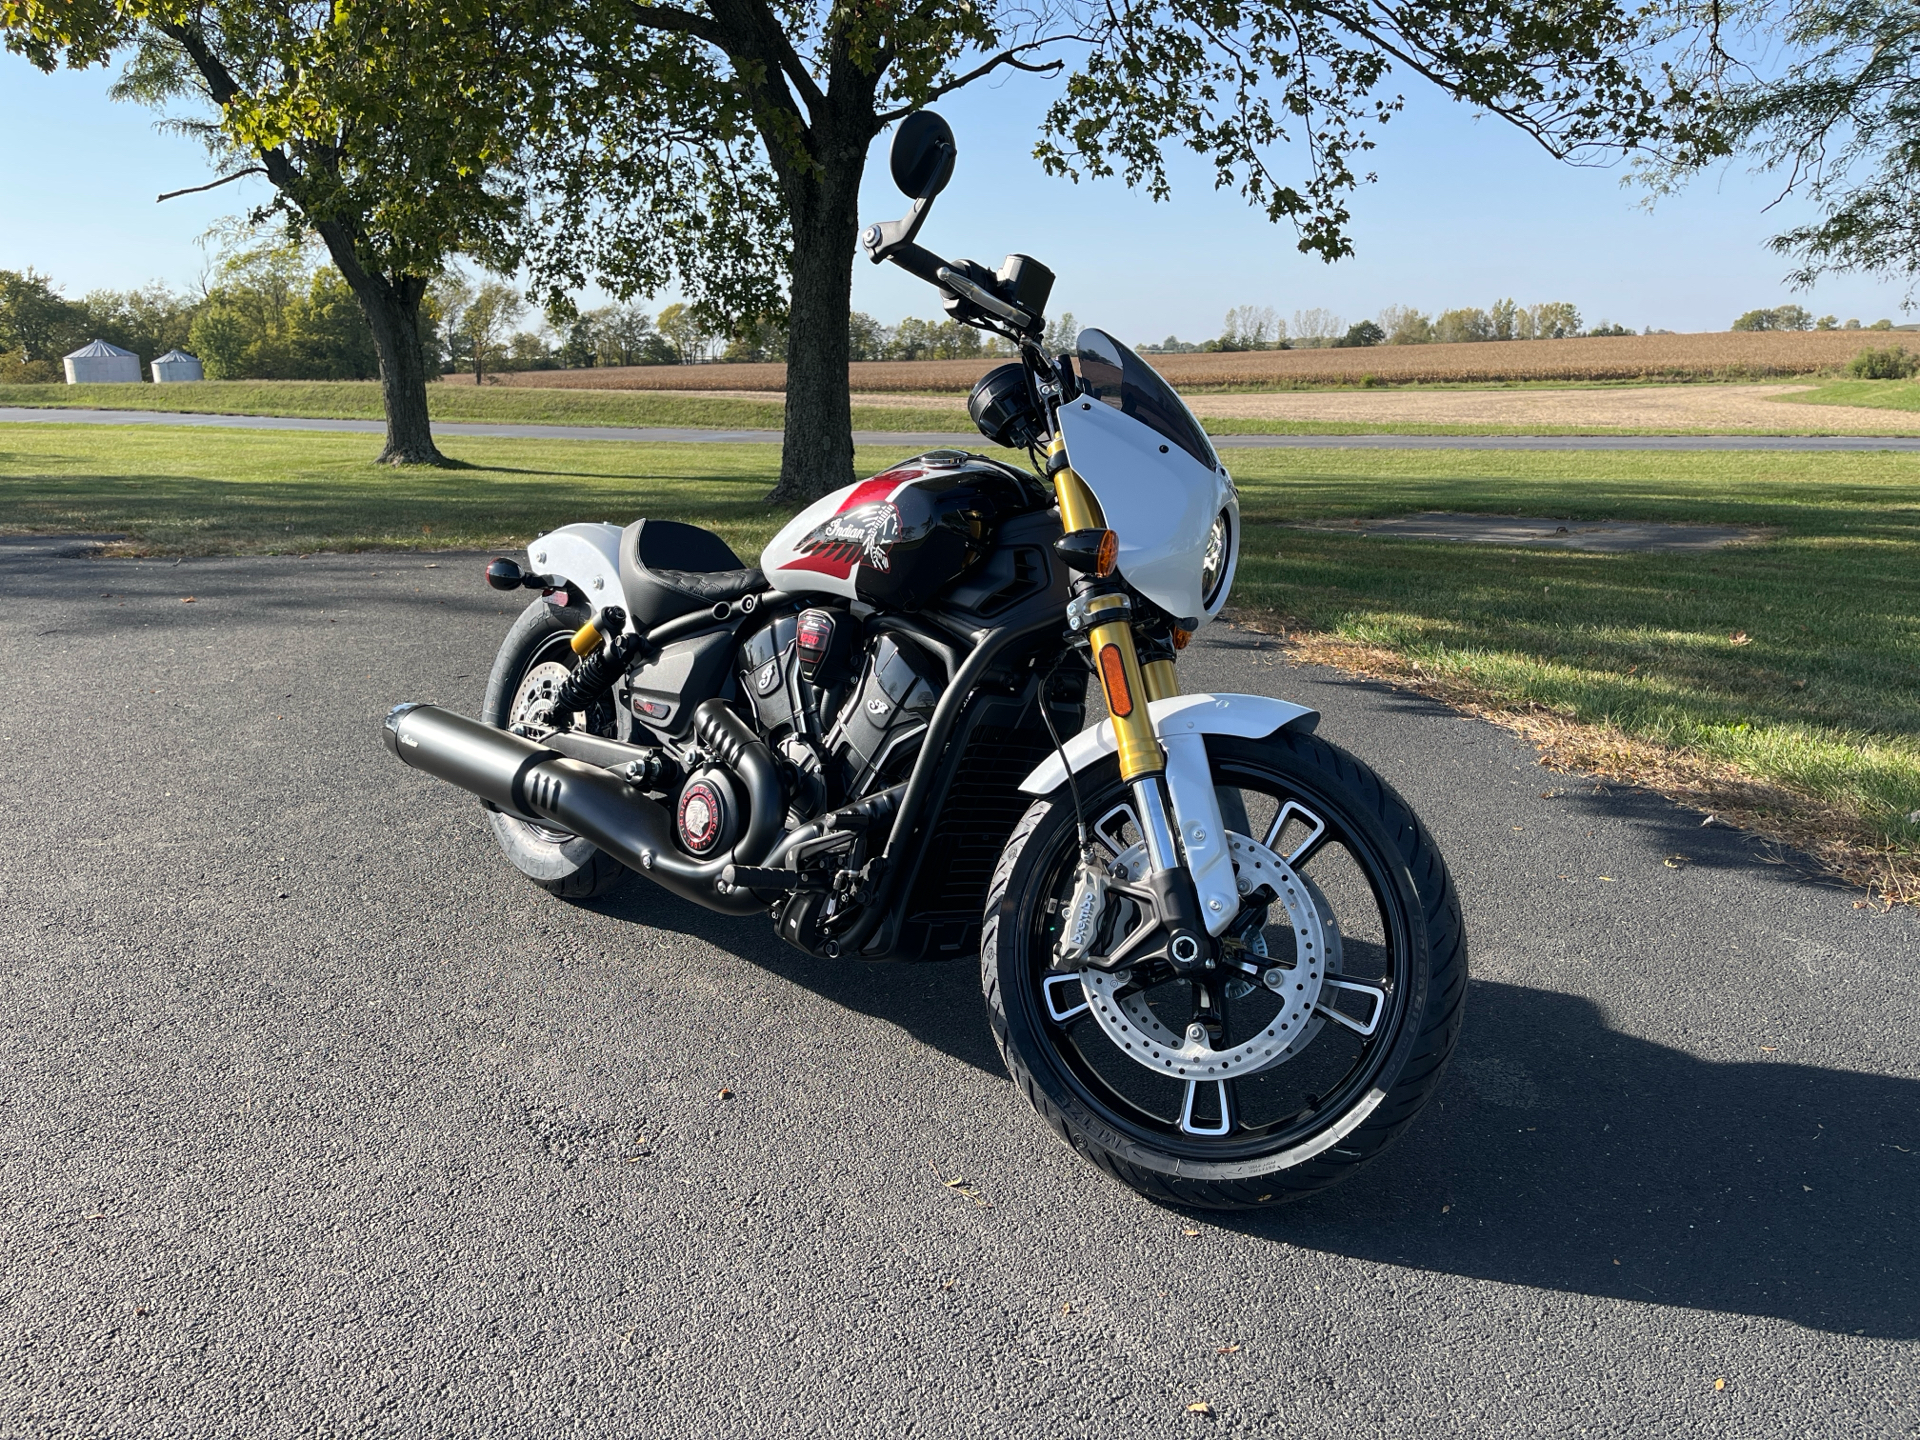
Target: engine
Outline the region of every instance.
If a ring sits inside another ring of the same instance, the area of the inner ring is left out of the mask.
[[[945,680],[941,663],[911,639],[861,621],[847,609],[823,606],[775,618],[739,647],[739,684],[776,753],[790,765],[795,781],[790,824],[907,779]]]

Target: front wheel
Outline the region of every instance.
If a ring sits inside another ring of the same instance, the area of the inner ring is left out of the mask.
[[[1204,1208],[1235,1209],[1278,1203],[1331,1185],[1380,1153],[1430,1098],[1458,1034],[1468,973],[1458,896],[1432,838],[1400,797],[1355,757],[1314,736],[1284,731],[1261,741],[1211,735],[1206,744],[1244,903],[1212,971],[1180,974],[1160,959],[1117,972],[1055,969],[1055,942],[1082,866],[1072,800],[1064,791],[1032,805],[1003,851],[989,896],[982,939],[982,979],[993,1028],[1012,1076],[1043,1118],[1085,1158],[1153,1200]],[[1093,837],[1093,859],[1119,881],[1140,879],[1146,851],[1128,790],[1111,759],[1080,776],[1081,805]],[[1141,920],[1135,902],[1114,891],[1107,899],[1100,955]]]

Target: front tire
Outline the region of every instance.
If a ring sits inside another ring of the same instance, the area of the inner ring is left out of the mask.
[[[539,697],[550,694],[576,662],[569,639],[590,616],[584,607],[558,608],[541,599],[530,604],[509,632],[496,656],[479,719],[504,730],[520,722]],[[572,833],[489,810],[488,823],[508,860],[538,886],[563,899],[582,901],[605,895],[622,884],[629,872],[618,861]],[[611,702],[598,702],[592,711],[575,717],[575,724],[594,733],[613,736],[615,719]]]
[[[1236,928],[1243,943],[1223,954],[1221,972],[1189,978],[1143,964],[1117,984],[1089,971],[1089,984],[1053,970],[1053,944],[1079,864],[1074,806],[1064,790],[1033,804],[1004,848],[989,895],[982,939],[982,980],[993,1030],[1014,1081],[1049,1125],[1090,1162],[1155,1201],[1198,1208],[1241,1209],[1279,1203],[1332,1185],[1378,1155],[1407,1126],[1434,1091],[1458,1035],[1468,972],[1459,898],[1430,834],[1392,788],[1352,755],[1310,735],[1284,731],[1264,740],[1209,736],[1208,753],[1243,883],[1252,879],[1255,856],[1311,916],[1257,910],[1249,901]],[[1079,776],[1082,807],[1107,863],[1124,870],[1144,855],[1116,761],[1108,760]],[[1192,1081],[1162,1050],[1142,1059],[1143,1035],[1160,1044],[1201,1034],[1204,1020],[1215,1054],[1248,1056],[1230,1079]],[[1306,1023],[1286,998],[1310,966],[1326,975]],[[1293,1040],[1266,1041],[1286,1017],[1294,1021]]]

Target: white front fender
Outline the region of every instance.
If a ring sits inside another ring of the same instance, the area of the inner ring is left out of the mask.
[[[1239,907],[1230,854],[1204,743],[1208,733],[1260,739],[1290,725],[1310,729],[1318,722],[1316,710],[1261,696],[1201,693],[1150,702],[1149,711],[1157,735],[1167,753],[1166,781],[1181,844],[1212,935],[1230,925]],[[1026,777],[1019,789],[1035,796],[1050,794],[1064,784],[1070,769],[1076,775],[1118,750],[1111,718],[1066,740],[1062,753],[1052,754]]]

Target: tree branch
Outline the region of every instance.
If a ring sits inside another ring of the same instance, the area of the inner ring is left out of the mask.
[[[725,35],[720,26],[710,18],[675,8],[634,3],[629,7],[630,15],[645,28],[693,36],[726,51]]]
[[[264,166],[250,166],[203,185],[162,193],[156,197],[156,203],[160,203],[172,198],[194,193],[199,193],[219,187],[250,175],[263,175],[268,174]]]
[[[965,74],[934,88],[916,104],[876,116],[879,125],[891,124],[934,100],[977,81],[997,69],[1007,67],[1030,73],[1056,75],[1066,62],[1059,60],[1044,61],[1038,64],[1028,63],[1018,58],[1022,52],[1061,42],[1066,36],[1049,36],[1012,47]]]

